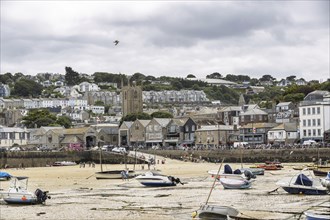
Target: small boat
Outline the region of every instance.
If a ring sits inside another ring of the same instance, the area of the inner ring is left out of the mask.
[[[12,177],[11,180],[10,186],[8,192],[3,192],[2,195],[4,201],[9,204],[44,204],[47,199],[50,199],[50,196],[48,196],[48,191],[43,191],[39,189],[38,189],[33,193],[28,191],[27,188],[28,181],[28,177]]]
[[[11,179],[12,176],[8,173],[6,172],[1,172],[0,170],[0,181],[6,181],[10,179]]]
[[[210,170],[207,172],[213,176],[211,177],[213,177],[217,176],[218,180],[220,178],[240,179],[241,180],[248,179],[248,180],[252,178],[256,178],[256,177],[251,171],[247,170],[246,170],[243,172],[242,173],[240,169],[236,169],[235,171],[232,171],[232,168],[229,166],[231,165],[226,164],[224,167],[224,172],[218,174],[218,171],[216,170]]]
[[[219,180],[222,185],[223,185],[224,189],[246,189],[251,187],[251,185],[252,181],[244,179],[236,179],[224,178],[220,178]]]
[[[305,174],[301,173],[292,177],[287,177],[277,182],[276,185],[277,185],[281,187],[287,192],[291,194],[297,194],[316,195],[326,195],[328,192],[327,188],[321,185],[321,183],[319,179],[310,178],[305,175]]]
[[[263,168],[265,170],[281,170],[281,167],[274,164],[261,164],[256,166],[258,167],[256,168]]]
[[[239,211],[234,208],[227,206],[226,206],[206,205],[208,204],[204,205],[202,205],[199,210],[194,212],[192,215],[193,218],[204,219],[211,219],[224,220],[231,219],[231,217],[236,217],[239,213]]]
[[[123,170],[108,170],[110,171],[105,171],[95,172],[95,178],[99,180],[100,179],[121,179],[123,178],[122,175]],[[128,170],[128,178],[134,178],[136,176],[135,171],[131,170]]]
[[[268,165],[274,165],[280,168],[283,168],[283,165],[281,164],[282,163],[277,160],[273,160],[275,161],[265,161],[265,164]]]
[[[313,172],[315,176],[319,176],[323,177],[327,176],[328,171],[316,170],[318,169],[313,169]]]
[[[253,175],[264,175],[264,173],[265,169],[263,168],[241,168],[240,170],[243,174],[245,171],[246,170],[250,171]]]
[[[146,186],[156,187],[163,186],[175,186],[179,183],[181,183],[183,185],[181,182],[179,178],[177,178],[170,176],[163,175],[156,172],[153,172],[149,171],[145,173],[134,178],[137,180],[143,185]]]
[[[321,185],[325,187],[329,190],[330,190],[330,172],[328,172],[327,176],[324,178],[319,179],[321,180]]]
[[[72,161],[56,161],[58,162],[54,162],[53,165],[54,166],[72,166],[77,165],[77,163]]]
[[[307,220],[329,220],[330,218],[330,213],[329,209],[325,210],[313,210],[305,211],[304,214],[305,215]]]

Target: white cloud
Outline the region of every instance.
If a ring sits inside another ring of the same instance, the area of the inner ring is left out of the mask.
[[[91,74],[98,71],[129,74],[140,72],[146,75],[159,76],[163,75],[184,77],[189,74],[194,74],[199,77],[204,77],[213,72],[237,74],[248,74],[259,79],[263,74],[270,74],[279,79],[291,75],[310,80],[316,77],[329,78],[329,31],[329,1],[294,1],[232,2],[228,1],[192,2],[114,1],[1,1],[1,65],[0,73],[10,72],[14,73],[18,72],[34,75],[39,72],[57,72],[64,73],[64,66],[71,66],[75,71]],[[121,42],[116,47],[112,42],[117,39]]]

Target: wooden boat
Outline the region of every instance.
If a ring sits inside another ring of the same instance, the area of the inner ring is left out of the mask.
[[[290,177],[284,178],[275,184],[281,187],[287,192],[291,194],[297,194],[316,195],[325,195],[328,193],[328,189],[326,187],[322,186],[320,181],[319,179],[309,178],[305,175],[301,173],[292,177]]]
[[[33,193],[28,191],[27,188],[28,181],[28,177],[12,177],[10,186],[8,192],[6,192],[2,193],[3,199],[6,203],[11,204],[44,204],[47,199],[50,199],[50,196],[48,196],[48,191],[43,191],[39,189],[38,189]]]
[[[222,178],[219,179],[219,180],[222,185],[223,185],[224,189],[246,189],[251,187],[252,182],[251,180],[247,180],[243,179],[242,180],[238,179]]]
[[[265,170],[281,170],[281,167],[278,166],[273,164],[261,164],[256,166],[258,167],[256,168],[263,168]]]
[[[8,173],[6,172],[1,172],[0,170],[0,181],[6,181],[10,179],[11,179],[12,176]]]
[[[313,172],[315,176],[320,176],[325,177],[326,176],[328,172],[326,171],[319,170],[315,169],[313,169]]]

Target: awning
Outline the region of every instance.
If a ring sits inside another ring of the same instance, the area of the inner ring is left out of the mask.
[[[144,142],[149,143],[160,143],[163,141],[161,140],[147,140]]]
[[[178,139],[167,139],[163,141],[166,142],[170,142],[175,143],[179,141]]]

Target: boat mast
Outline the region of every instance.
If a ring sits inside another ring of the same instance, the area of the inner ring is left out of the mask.
[[[100,142],[99,141],[98,145],[100,153],[99,157],[100,155],[100,162],[101,172],[103,172],[102,161],[102,150],[100,146]]]

